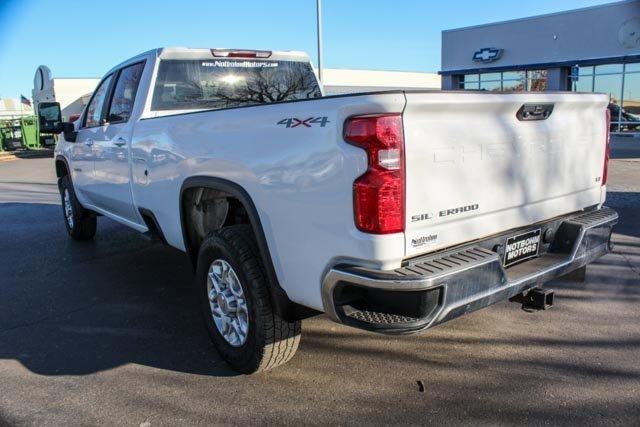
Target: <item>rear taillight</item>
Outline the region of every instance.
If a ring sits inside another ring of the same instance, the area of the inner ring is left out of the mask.
[[[604,163],[601,184],[603,186],[607,184],[608,174],[608,167],[610,156],[610,136],[611,114],[608,108],[605,111],[606,120],[605,137],[604,135],[605,141],[605,150]]]
[[[400,232],[404,231],[405,191],[404,141],[402,116],[398,114],[386,114],[350,117],[345,123],[344,138],[347,142],[364,149],[368,156],[368,170],[355,181],[353,186],[354,196],[354,209],[355,223],[358,229],[364,232],[376,234],[384,234]]]

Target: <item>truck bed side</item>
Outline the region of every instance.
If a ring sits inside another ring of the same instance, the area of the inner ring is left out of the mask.
[[[352,189],[354,180],[367,169],[367,160],[365,152],[342,141],[342,130],[345,119],[351,115],[387,112],[401,113],[406,102],[403,92],[394,93],[330,97],[314,100],[184,114],[140,120],[136,125],[132,141],[133,181],[134,198],[138,206],[153,212],[168,243],[180,249],[185,249],[180,219],[179,189],[188,177],[201,176],[221,178],[239,185],[248,193],[257,209],[280,284],[292,301],[321,310],[320,283],[328,266],[347,259],[379,268],[391,268],[398,265],[404,256],[404,235],[400,233],[382,236],[369,235],[359,231],[354,227]],[[313,119],[296,126],[293,120],[287,128],[287,119],[305,121],[310,118],[321,118],[312,123]]]

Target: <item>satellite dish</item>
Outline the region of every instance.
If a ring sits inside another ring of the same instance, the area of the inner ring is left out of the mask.
[[[49,90],[53,88],[52,76],[51,71],[47,66],[42,65],[37,68],[34,78],[34,90],[39,91]]]
[[[623,47],[627,49],[631,49],[640,47],[640,17],[636,17],[626,21],[622,25],[619,30],[618,37],[619,42]]]

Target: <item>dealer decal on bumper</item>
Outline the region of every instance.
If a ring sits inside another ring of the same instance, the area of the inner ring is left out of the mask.
[[[539,251],[541,229],[537,229],[532,231],[508,238],[506,242],[506,245],[503,265],[506,267],[537,256]]]

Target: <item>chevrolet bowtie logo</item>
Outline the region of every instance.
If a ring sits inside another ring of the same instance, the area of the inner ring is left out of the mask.
[[[492,62],[498,60],[502,54],[503,50],[495,48],[482,48],[474,53],[473,57],[473,61],[478,62]]]

